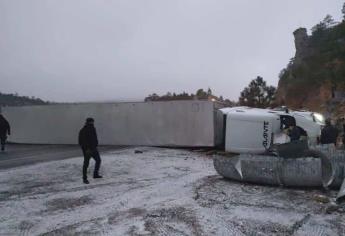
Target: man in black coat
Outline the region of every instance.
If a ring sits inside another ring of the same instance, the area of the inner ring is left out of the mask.
[[[96,130],[94,126],[94,119],[92,118],[87,118],[84,127],[80,130],[79,135],[79,145],[81,146],[83,153],[84,157],[83,170],[83,181],[85,184],[89,184],[89,182],[87,178],[87,171],[89,164],[89,163],[91,156],[95,161],[96,162],[94,171],[93,178],[101,178],[103,177],[99,175],[99,170],[101,163],[101,159],[97,148],[98,144],[98,142]]]
[[[337,128],[332,125],[330,119],[327,119],[325,123],[326,123],[325,127],[322,129],[321,134],[321,144],[332,144],[336,145],[337,143],[338,132]]]
[[[345,150],[345,124],[343,124],[343,136],[342,137],[343,147]]]
[[[8,121],[0,114],[0,137],[1,147],[1,151],[4,151],[5,149],[5,145],[7,137],[7,135],[10,135],[10,126]]]
[[[308,136],[307,132],[301,127],[296,125],[296,123],[295,119],[291,119],[287,125],[286,123],[287,127],[288,125],[287,134],[290,138],[290,140],[291,142],[303,140],[307,140]]]

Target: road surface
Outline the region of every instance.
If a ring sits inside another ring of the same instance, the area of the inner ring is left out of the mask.
[[[0,169],[5,169],[38,163],[57,160],[61,160],[70,158],[82,156],[82,153],[80,147],[76,145],[35,145],[15,144],[11,144],[6,146],[6,152],[0,152]],[[99,149],[100,153],[107,151],[120,149],[126,146],[100,146]]]
[[[81,178],[81,158],[72,158],[58,161],[41,163],[0,171],[0,235],[28,235],[51,236],[63,235],[160,236],[164,235],[175,236],[189,235],[194,236],[244,236],[248,235],[309,236],[322,236],[345,235],[345,208],[341,204],[336,211],[332,202],[337,192],[331,191],[326,193],[321,189],[298,189],[257,185],[227,180],[218,175],[214,169],[212,158],[204,153],[178,149],[140,147],[141,153],[135,151],[140,148],[129,148],[102,153],[101,179],[90,178],[90,184],[84,185]],[[91,176],[93,170],[92,166],[88,169]]]

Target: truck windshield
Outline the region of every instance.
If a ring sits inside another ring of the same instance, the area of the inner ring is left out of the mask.
[[[296,121],[295,118],[289,115],[280,115],[281,127],[280,126],[281,130],[284,129],[285,129],[293,125],[296,125]]]

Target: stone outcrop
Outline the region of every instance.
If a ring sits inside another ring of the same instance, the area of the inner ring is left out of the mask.
[[[313,35],[308,35],[306,28],[300,28],[293,31],[296,51],[295,55],[285,69],[281,72],[276,95],[276,104],[285,105],[294,109],[303,109],[317,111],[323,113],[327,116],[337,117],[345,116],[339,111],[345,111],[345,55],[345,26],[345,21],[333,27],[328,28],[318,34],[314,32]]]
[[[309,44],[309,37],[307,33],[307,29],[305,28],[299,28],[292,33],[294,34],[296,53],[294,59],[296,63],[301,63],[303,59],[307,57],[309,54],[310,49]]]

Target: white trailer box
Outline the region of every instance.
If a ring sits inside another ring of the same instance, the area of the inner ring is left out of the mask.
[[[37,106],[15,107],[2,107],[2,113],[11,124],[12,132],[9,141],[18,143],[41,144],[76,144],[78,139],[78,132],[84,124],[86,118],[90,116],[94,118],[100,144],[107,145],[139,145],[162,146],[205,146],[212,147],[216,145],[216,114],[215,103],[208,101],[194,101],[189,101],[148,102],[128,103],[106,103],[84,104],[69,104]]]

